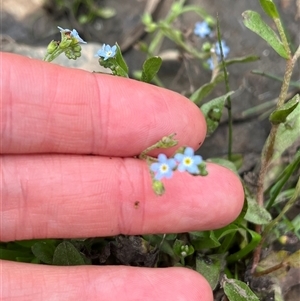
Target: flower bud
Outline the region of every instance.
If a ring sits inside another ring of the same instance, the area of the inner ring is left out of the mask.
[[[58,47],[58,42],[53,40],[48,44],[47,48],[47,52],[48,54],[52,54]]]
[[[69,47],[72,42],[72,40],[70,39],[64,38],[59,45],[59,46],[61,49],[65,49]]]
[[[205,42],[202,46],[202,51],[206,52],[210,52],[212,46],[211,43],[207,42]]]
[[[165,190],[164,186],[162,182],[154,179],[152,183],[152,187],[155,193],[160,196],[165,192]]]
[[[82,48],[81,47],[78,43],[72,47],[73,51],[76,52],[80,52]]]
[[[206,164],[207,163],[203,162],[202,163],[198,165],[199,171],[200,169],[200,174],[201,176],[205,176],[208,175],[208,172],[206,168]]]

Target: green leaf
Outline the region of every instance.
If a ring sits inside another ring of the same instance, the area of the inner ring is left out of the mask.
[[[295,217],[292,222],[294,229],[294,231],[293,231],[300,241],[300,215],[299,215]]]
[[[246,193],[245,191],[248,207],[248,209],[245,216],[244,215],[244,219],[255,224],[261,225],[268,224],[272,219],[272,218],[269,212],[263,207],[259,206],[255,199],[246,191]]]
[[[296,94],[295,96],[282,106],[278,109],[271,113],[269,120],[274,124],[277,124],[284,123],[289,114],[298,106],[300,98],[299,94]]]
[[[178,234],[174,234],[176,233],[172,234],[167,234],[166,233],[165,238],[167,241],[174,240],[175,240]]]
[[[30,257],[33,259],[34,257],[31,252],[30,250],[26,252],[22,251],[14,250],[10,250],[2,248],[0,248],[0,259],[6,260],[17,261],[17,258],[22,257],[26,258]]]
[[[236,224],[232,223],[222,228],[215,230],[214,231],[216,237],[218,241],[222,238],[228,235],[234,234],[239,231],[240,227]]]
[[[233,279],[227,279],[225,275],[222,284],[224,291],[229,300],[230,301],[259,301],[258,297],[253,293],[247,284],[239,280]]]
[[[255,56],[247,56],[245,57],[241,57],[237,58],[227,59],[224,61],[226,66],[227,66],[237,63],[244,63],[253,62],[261,59],[259,58],[261,57]]]
[[[54,245],[53,241],[42,241],[40,242],[36,242],[31,248],[32,252],[35,256],[37,258],[41,261],[48,264],[52,264],[53,260],[53,257],[55,249],[55,243]]]
[[[159,70],[161,66],[162,62],[162,60],[161,58],[156,56],[157,57],[152,57],[146,60],[143,65],[141,79],[143,82],[150,83]]]
[[[244,156],[241,154],[237,153],[233,153],[231,156],[231,159],[230,159],[232,163],[234,163],[236,170],[240,169],[242,167],[244,159]]]
[[[221,271],[222,273],[226,262],[225,260],[226,254],[212,254],[214,255],[202,256],[197,256],[196,259],[196,271],[203,275],[209,283],[211,287],[212,290],[214,290],[218,284],[219,282]]]
[[[288,59],[289,55],[277,35],[261,18],[259,14],[253,11],[247,10],[249,11],[245,11],[242,15],[244,18],[244,25],[251,30],[257,34],[262,38],[281,56],[286,59]]]
[[[162,235],[143,235],[142,237],[146,240],[153,246],[159,246],[160,251],[167,254],[172,257],[174,257],[174,252],[169,242],[166,238],[164,240]]]
[[[218,126],[223,112],[224,104],[227,98],[235,92],[231,91],[220,97],[216,98],[201,106],[201,109],[206,119],[207,127],[207,136],[211,135],[216,129]]]
[[[271,208],[278,197],[279,194],[286,183],[292,175],[294,171],[299,169],[300,163],[300,150],[298,150],[295,155],[293,161],[288,164],[288,165],[283,171],[277,178],[275,182],[266,192],[270,195],[270,199],[268,201],[266,206],[267,210]]]
[[[117,49],[115,58],[117,63],[118,64],[120,69],[122,69],[127,76],[125,77],[128,77],[128,74],[129,70],[127,65],[124,59],[120,48],[118,44],[116,42]],[[120,75],[124,77],[126,76],[122,75]]]
[[[224,75],[223,73],[219,73],[214,79],[213,81],[205,84],[198,89],[191,95],[189,99],[196,104],[199,105],[205,97],[209,95],[212,91],[216,85],[224,80]]]
[[[226,159],[222,158],[209,158],[209,159],[205,161],[210,162],[212,162],[218,164],[227,168],[234,172],[236,174],[238,174],[238,172],[235,164],[232,162]]]
[[[40,263],[39,260],[38,260],[32,256],[22,257],[24,256],[19,256],[14,259],[18,262],[29,263]]]
[[[25,248],[29,248],[29,249],[37,242],[42,241],[38,239],[33,239],[35,240],[24,240],[14,241],[13,243],[21,246]]]
[[[294,144],[299,138],[300,120],[300,107],[299,105],[287,116],[285,124],[283,123],[279,124],[279,126],[276,137],[274,148],[274,154],[272,159],[272,163],[280,158],[284,151]]]
[[[86,263],[85,262],[79,251],[78,251],[70,242],[67,241],[60,243],[56,248],[54,252],[53,259],[53,265],[67,266],[78,265],[83,265]]]
[[[196,250],[200,250],[207,249],[216,248],[220,246],[220,244],[217,238],[214,233],[214,231],[196,231],[192,232],[189,232],[189,236],[192,244],[195,249]]]
[[[273,19],[275,18],[279,18],[279,14],[275,5],[272,0],[260,0],[260,4],[266,14]]]
[[[246,233],[250,234],[251,239],[250,242],[245,242],[244,246],[238,251],[234,253],[229,255],[226,260],[227,260],[228,265],[229,264],[240,261],[243,257],[244,258],[254,251],[253,250],[257,247],[261,240],[261,235],[256,232],[249,229],[241,225],[240,226],[240,234],[242,234],[242,230],[243,228],[245,235]]]

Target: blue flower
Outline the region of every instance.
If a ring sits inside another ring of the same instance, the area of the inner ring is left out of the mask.
[[[174,156],[175,159],[178,163],[177,171],[178,170],[181,172],[187,171],[192,174],[199,174],[200,172],[197,165],[199,165],[202,161],[202,157],[198,155],[194,155],[194,151],[192,148],[188,147],[187,147],[184,152],[183,154],[179,153]]]
[[[169,159],[163,154],[159,154],[158,157],[158,162],[152,163],[149,169],[155,173],[155,177],[153,177],[157,180],[160,180],[165,177],[166,178],[171,178],[173,174],[173,170],[176,166],[176,162],[173,158]]]
[[[79,35],[78,33],[74,28],[71,32],[71,37],[72,37],[76,38],[79,43],[81,43],[85,44],[88,42],[85,42]]]
[[[65,33],[70,33],[70,36],[73,37],[80,43],[86,44],[87,42],[84,41],[79,35],[76,29],[73,29],[72,31],[68,29],[64,29],[59,26],[57,26],[60,31],[60,32]]]
[[[208,67],[209,65],[210,70],[213,70],[214,68],[214,64],[212,58],[209,58],[207,61]]]
[[[225,41],[223,40],[221,40],[221,44],[224,57],[225,58],[226,58],[230,51],[230,48],[227,46]],[[220,43],[217,43],[215,49],[217,55],[220,56],[221,56],[221,50],[219,44]]]
[[[197,22],[196,25],[195,23],[194,34],[202,38],[204,38],[204,37],[209,35],[211,32],[211,30],[208,24],[206,24],[208,23],[204,21],[202,22]]]
[[[97,52],[96,56],[102,57],[105,61],[106,60],[115,56],[116,54],[117,46],[115,45],[111,47],[110,45],[103,44],[102,48]]]

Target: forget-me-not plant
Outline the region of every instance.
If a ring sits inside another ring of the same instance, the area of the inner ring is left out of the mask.
[[[67,29],[63,29],[62,27],[58,26],[57,26],[60,31],[60,32],[65,33],[71,32],[70,33],[70,37],[73,37],[80,43],[86,44],[87,42],[84,41],[79,35],[76,29],[71,30]]]
[[[211,34],[211,29],[208,24],[208,23],[204,21],[202,22],[197,22],[195,23],[194,34],[202,38],[203,38]]]
[[[177,170],[181,172],[187,171],[188,172],[192,174],[199,174],[200,172],[197,165],[199,165],[202,161],[202,157],[198,155],[194,155],[194,151],[191,147],[187,147],[184,151],[184,153],[177,153],[174,157],[178,164]]]
[[[209,58],[207,61],[207,63],[209,67],[210,70],[214,69],[214,64],[212,58]]]
[[[221,40],[221,45],[224,57],[225,58],[226,58],[230,51],[230,48],[229,48],[224,40]],[[221,55],[221,50],[218,42],[215,47],[216,54],[220,57]]]
[[[103,44],[102,48],[97,52],[96,56],[98,56],[106,60],[115,56],[116,54],[117,46],[115,45],[111,47],[111,46],[107,44]]]
[[[176,160],[172,158],[170,159],[169,160],[165,154],[159,154],[158,157],[158,162],[152,163],[150,167],[150,170],[155,173],[154,179],[156,180],[160,180],[163,178],[171,178],[173,174],[173,170],[176,166]]]
[[[224,58],[226,58],[228,55],[230,51],[230,48],[229,48],[224,40],[221,40],[221,45],[223,53]],[[215,52],[218,58],[218,61],[220,61],[221,53],[221,51],[219,43],[216,43],[215,48]],[[210,70],[214,69],[214,62],[211,57],[207,61],[208,67],[209,65]]]

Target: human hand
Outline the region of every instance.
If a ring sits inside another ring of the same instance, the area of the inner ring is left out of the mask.
[[[172,155],[177,147],[187,145],[195,149],[202,145],[206,132],[205,121],[200,111],[193,103],[176,93],[132,80],[71,69],[6,53],[1,53],[1,166],[2,179],[1,192],[2,202],[1,241],[46,238],[68,238],[110,236],[119,234],[172,233],[219,228],[233,221],[241,210],[244,198],[242,185],[237,177],[230,171],[214,164],[207,164],[208,177],[196,177],[186,173],[175,172],[172,179],[164,181],[166,191],[163,196],[156,196],[151,187],[151,180],[147,164],[133,157],[165,136],[175,132],[179,143],[176,148],[164,150],[167,155]],[[212,295],[209,285],[197,272],[183,268],[143,268],[118,266],[84,266],[62,267],[1,261],[2,281],[2,300],[123,300],[193,300],[212,301]],[[139,207],[134,205],[139,200]]]

